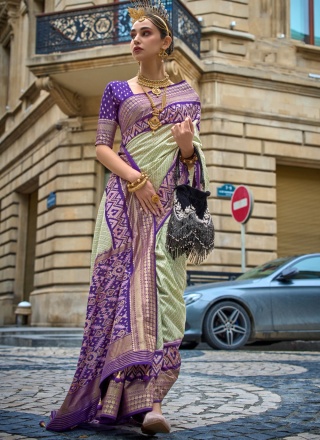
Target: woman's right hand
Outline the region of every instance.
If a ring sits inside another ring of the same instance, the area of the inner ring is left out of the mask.
[[[152,198],[156,193],[152,184],[149,180],[148,180],[144,186],[138,190],[134,192],[140,203],[141,207],[146,214],[149,212],[153,213],[155,215],[160,216],[164,214],[164,210],[160,200],[156,203],[152,202]]]
[[[110,148],[105,145],[97,145],[96,147],[98,160],[113,173],[130,183],[135,182],[141,175],[141,173],[126,163]],[[145,213],[151,212],[155,215],[163,215],[164,210],[160,200],[156,205],[151,199],[156,193],[151,182],[147,181],[145,185],[134,193],[138,199],[142,208]]]

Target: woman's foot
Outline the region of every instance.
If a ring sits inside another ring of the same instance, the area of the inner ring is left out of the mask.
[[[169,433],[171,429],[170,425],[162,414],[159,413],[154,411],[152,411],[147,413],[145,417],[142,425],[141,430],[143,434],[151,435],[155,435],[157,433]]]
[[[139,413],[134,415],[133,414],[132,418],[137,424],[141,426],[144,420],[146,413]]]

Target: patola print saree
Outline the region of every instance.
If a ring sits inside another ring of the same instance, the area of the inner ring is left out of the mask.
[[[172,207],[175,184],[174,173],[178,148],[171,134],[172,125],[190,116],[195,126],[194,142],[199,150],[204,164],[198,133],[200,117],[200,106],[199,97],[186,81],[167,87],[167,104],[160,117],[162,125],[153,136],[147,122],[151,115],[150,104],[145,94],[133,94],[127,82],[112,82],[106,87],[101,104],[96,144],[112,148],[116,127],[120,127],[122,139],[119,155],[127,163],[138,170],[147,172],[164,208],[164,213],[160,218],[143,212],[136,196],[127,190],[127,182],[112,173],[99,209],[93,243],[92,274],[82,346],[74,378],[67,395],[60,409],[52,412],[47,430],[62,431],[84,422],[98,420],[103,423],[115,423],[136,414],[150,411],[154,402],[161,402],[178,377],[181,362],[179,352],[179,346],[184,333],[185,311],[183,296],[186,279],[186,258],[183,256],[173,260],[165,249],[167,227]],[[187,166],[180,164],[180,183],[188,183],[189,177]],[[161,104],[161,96],[152,98],[157,104]]]

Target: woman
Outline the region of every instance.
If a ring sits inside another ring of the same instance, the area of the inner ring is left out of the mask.
[[[167,224],[171,213],[175,183],[175,167],[177,155],[181,152],[180,169],[180,183],[187,183],[196,161],[194,146],[199,147],[198,126],[200,119],[200,104],[198,96],[185,81],[173,85],[165,72],[163,58],[173,51],[173,41],[165,8],[149,5],[144,1],[142,7],[128,10],[133,18],[131,49],[133,56],[140,66],[138,76],[126,82],[115,81],[108,84],[102,98],[96,143],[97,159],[112,172],[100,206],[94,238],[92,276],[83,343],[77,368],[72,385],[60,410],[52,414],[47,430],[61,431],[94,418],[103,423],[114,423],[139,414],[143,420],[142,433],[170,432],[170,426],[162,414],[161,402],[178,377],[180,366],[179,346],[184,333],[185,309],[183,298],[186,275],[186,258],[182,256],[173,260],[165,248]],[[112,149],[117,124],[121,128],[122,140],[119,156]]]

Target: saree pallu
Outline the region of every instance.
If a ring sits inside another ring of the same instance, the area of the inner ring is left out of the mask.
[[[92,276],[89,294],[83,340],[76,372],[68,393],[60,409],[51,413],[51,419],[47,426],[47,430],[62,431],[79,424],[97,419],[104,423],[117,422],[138,413],[150,411],[154,402],[161,402],[178,377],[181,362],[179,348],[184,333],[185,309],[183,294],[186,282],[186,260],[184,256],[173,261],[165,249],[167,225],[172,208],[175,181],[174,170],[178,149],[168,125],[159,129],[155,137],[149,131],[132,138],[125,147],[121,146],[120,155],[122,159],[136,169],[147,172],[164,208],[164,214],[160,217],[143,211],[136,196],[127,190],[127,182],[112,173],[100,205],[93,242],[93,253]],[[180,164],[180,183],[186,183],[189,178],[187,168]],[[200,144],[195,136],[195,143]]]

